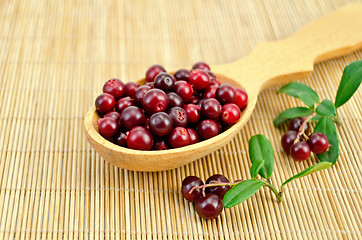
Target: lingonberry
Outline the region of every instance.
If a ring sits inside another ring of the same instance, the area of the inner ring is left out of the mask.
[[[199,102],[198,100],[197,104],[200,108],[201,110],[202,104],[206,99],[199,99]]]
[[[129,98],[134,98],[135,93],[138,88],[140,85],[134,82],[129,82],[125,84],[126,97],[127,96],[131,97]]]
[[[229,84],[221,84],[218,88],[215,93],[215,98],[222,104],[230,103],[234,103],[236,96],[236,92],[234,88]]]
[[[211,82],[210,84],[213,85],[220,86],[221,84],[217,79],[215,75],[209,70],[205,70],[205,72],[207,72],[210,78]]]
[[[176,81],[174,87],[174,92],[178,95],[183,99],[184,103],[187,103],[191,98],[193,94],[193,90],[191,85],[187,82],[182,80],[178,81]]]
[[[206,193],[212,193],[217,195],[222,199],[228,190],[230,190],[230,187],[228,186],[210,186],[212,187],[208,187],[205,189]],[[228,183],[229,181],[226,177],[220,174],[214,174],[206,180],[206,184],[221,183]]]
[[[152,133],[157,136],[164,136],[168,135],[171,131],[173,126],[173,121],[169,115],[163,112],[159,112],[154,114],[149,118],[148,126],[149,124],[149,128]]]
[[[122,113],[124,109],[125,109],[130,106],[134,106],[135,104],[133,100],[129,97],[123,97],[125,98],[121,98],[117,100],[116,105],[116,110],[120,113]]]
[[[100,94],[96,99],[95,103],[96,109],[99,113],[104,114],[108,112],[113,110],[115,106],[115,99],[112,94],[104,93],[102,94]]]
[[[167,96],[165,92],[159,89],[152,89],[148,91],[147,91],[144,96],[142,100],[142,106],[143,108],[147,113],[152,114],[157,112],[161,112],[166,110],[168,106],[168,100]]]
[[[173,126],[176,127],[186,127],[187,123],[188,123],[188,119],[186,111],[182,108],[178,107],[174,107],[170,109],[169,109],[167,113],[171,118],[173,121]]]
[[[289,124],[289,130],[293,130],[294,131],[299,132],[301,126],[303,122],[303,119],[301,118],[296,118],[292,120],[291,120]],[[309,123],[307,123],[304,128],[304,133],[307,135],[309,135],[310,131],[310,127]]]
[[[121,124],[124,129],[129,130],[137,126],[142,126],[144,125],[146,121],[146,117],[142,109],[138,107],[134,106],[129,106],[131,107],[128,107],[122,112],[121,117]]]
[[[241,113],[239,108],[236,104],[232,103],[228,103],[222,106],[222,108],[221,121],[226,124],[228,125],[232,125],[236,123],[240,119]]]
[[[153,82],[155,77],[160,73],[162,72],[166,72],[166,71],[163,67],[163,66],[156,64],[157,65],[153,65],[147,70],[145,78],[146,82]]]
[[[218,89],[218,86],[216,85],[212,85],[208,87],[203,93],[203,98],[207,99],[208,98],[215,98],[215,94],[217,89]]]
[[[235,88],[236,93],[236,97],[234,103],[241,109],[239,110],[243,110],[246,107],[247,103],[248,97],[247,93],[243,90],[239,88]]]
[[[308,140],[307,142],[311,149],[311,151],[317,154],[320,154],[326,151],[329,147],[329,142],[327,137],[323,134],[318,132],[315,132],[310,135]]]
[[[120,113],[116,111],[112,111],[107,113],[103,116],[105,117],[103,118],[110,117],[116,120],[117,123],[120,124]]]
[[[206,90],[210,85],[210,81],[211,82],[209,74],[205,72],[206,71],[199,69],[197,69],[192,71],[189,78],[189,82],[193,87],[194,90],[198,91],[202,90]]]
[[[121,80],[117,79],[111,79],[107,81],[106,81],[103,87],[103,91],[104,93],[108,93],[114,96],[115,100],[124,96],[126,92],[125,86]]]
[[[191,103],[184,105],[184,110],[186,111],[187,115],[188,123],[194,124],[195,123],[199,122],[200,118],[200,107],[197,105]]]
[[[156,140],[153,147],[154,150],[165,150],[169,149],[169,148],[165,140]]]
[[[171,147],[176,148],[186,146],[190,144],[190,136],[187,130],[183,127],[177,127],[173,129],[172,130],[169,136],[169,141],[168,141]]]
[[[222,112],[222,107],[219,102],[216,99],[212,98],[211,98],[204,100],[201,106],[201,111],[202,115],[206,118],[215,119],[219,118]]]
[[[190,75],[190,71],[189,71],[186,69],[181,69],[177,70],[174,74],[174,76],[178,82],[180,80],[187,81],[188,81]]]
[[[118,145],[123,147],[127,147],[127,142],[126,137],[127,135],[125,133],[121,132],[117,135],[116,134],[115,143]]]
[[[106,117],[102,118],[97,121],[98,129],[99,133],[104,137],[109,139],[110,138],[114,136],[118,132],[119,128],[119,123],[113,118],[109,117]]]
[[[197,103],[200,99],[197,95],[193,94],[189,101],[189,103],[197,104]]]
[[[192,66],[192,70],[199,69],[206,70],[210,70],[210,67],[207,63],[203,62],[197,62]]]
[[[194,189],[190,194],[190,190],[195,187],[198,187],[204,185],[204,184],[201,179],[195,176],[188,176],[182,181],[182,185],[181,190],[183,196],[186,200],[190,202],[194,202],[197,199],[202,195],[202,190],[200,189]]]
[[[144,86],[140,86],[136,91],[134,95],[134,100],[137,104],[141,104],[142,102],[142,100],[146,92],[152,89],[150,86],[142,85]]]
[[[155,78],[154,83],[154,87],[157,88],[158,88],[166,92],[172,91],[174,86],[174,84],[176,81],[176,79],[171,75],[167,73],[159,73]]]
[[[290,150],[295,141],[297,137],[297,132],[292,130],[289,130],[282,136],[281,141],[282,146],[286,154],[290,155]]]
[[[290,150],[290,154],[294,160],[299,161],[303,161],[307,159],[310,155],[311,150],[310,149],[309,145],[306,142],[302,141],[300,142],[298,142],[293,145],[292,146]]]
[[[187,128],[187,130],[190,136],[190,145],[199,142],[199,138],[195,129],[191,128]]]
[[[151,150],[153,145],[153,138],[151,134],[145,127],[141,126],[137,126],[133,128],[132,128],[127,135],[126,139],[127,141],[127,146],[132,149],[139,150]]]
[[[199,197],[195,202],[195,209],[199,216],[205,219],[214,219],[218,217],[221,213],[223,209],[223,204],[220,197],[218,195],[214,194],[208,194],[204,197]]]
[[[207,119],[200,122],[197,128],[197,132],[199,136],[203,139],[208,139],[213,137],[217,135],[218,133],[218,127],[214,120]]]
[[[181,97],[175,93],[173,92],[169,92],[168,94],[167,92],[167,97],[169,102],[168,105],[169,108],[176,107],[183,107],[184,102],[183,101]]]

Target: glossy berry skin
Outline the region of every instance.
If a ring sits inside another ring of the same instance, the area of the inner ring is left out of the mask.
[[[114,109],[116,103],[115,99],[112,95],[107,93],[102,93],[104,94],[100,94],[96,99],[95,103],[96,109],[99,113],[104,114]]]
[[[152,89],[152,87],[144,85],[142,86],[140,86],[136,91],[134,95],[134,100],[137,104],[141,104],[142,102],[142,100],[146,92]]]
[[[119,129],[119,124],[114,118],[108,117],[104,117],[106,118],[102,118],[97,121],[98,129],[99,133],[104,137],[106,138],[110,138],[117,134],[117,133]]]
[[[153,138],[151,134],[145,127],[141,126],[137,126],[137,127],[132,128],[129,132],[126,138],[127,142],[127,146],[132,149],[139,150],[151,150],[153,145]]]
[[[121,132],[117,135],[116,134],[115,143],[118,145],[123,147],[127,147],[127,142],[126,137],[127,135],[125,133]]]
[[[174,76],[178,82],[180,80],[187,81],[188,81],[190,75],[190,71],[189,71],[186,69],[180,69],[176,71],[174,75]]]
[[[134,98],[135,93],[138,88],[139,86],[140,88],[140,85],[134,82],[129,82],[125,84],[125,88],[126,96],[129,96],[130,98]]]
[[[129,106],[131,107],[128,107],[122,112],[121,117],[121,124],[124,129],[129,130],[137,126],[142,126],[144,125],[146,121],[146,117],[142,109],[138,107],[134,106]]]
[[[153,114],[150,118],[148,123],[150,131],[155,135],[158,136],[164,136],[168,135],[171,131],[173,126],[173,121],[169,115],[163,112],[160,112]]]
[[[168,106],[168,100],[167,96],[165,92],[159,89],[152,89],[148,91],[147,91],[144,96],[142,100],[142,106],[143,108],[147,113],[152,114],[157,112],[161,112],[166,110]]]
[[[292,120],[291,120],[289,124],[289,130],[292,130],[298,132],[302,124],[303,120],[302,118],[296,118]],[[309,135],[310,131],[310,126],[308,122],[305,126],[305,134],[308,135]]]
[[[197,103],[197,104],[200,108],[201,110],[202,104],[206,99],[200,99]]]
[[[145,86],[147,86],[151,87],[152,90],[154,87],[154,82],[146,82]]]
[[[224,196],[229,189],[230,191],[230,187],[228,186],[211,186],[213,187],[208,187],[205,189],[206,193],[210,193],[218,195],[222,200]],[[224,176],[220,174],[214,174],[206,180],[206,184],[211,184],[216,182],[213,181],[216,181],[220,183],[226,183],[230,181]]]
[[[167,73],[160,73],[155,77],[154,84],[154,88],[157,88],[162,90],[166,92],[172,91],[174,86],[174,84],[176,81],[176,79],[171,75]]]
[[[205,90],[209,87],[211,82],[209,74],[205,72],[206,71],[199,69],[197,69],[192,71],[189,78],[189,82],[193,87],[194,90],[198,91]]]
[[[310,149],[309,145],[305,142],[302,141],[295,144],[291,147],[290,154],[295,161],[303,161],[307,159],[310,155],[311,150]]]
[[[219,120],[215,120],[216,125],[217,123],[218,130],[218,134],[222,133],[224,129],[222,122]]]
[[[103,118],[110,117],[116,120],[117,123],[120,124],[120,113],[116,111],[112,111],[107,113],[103,116],[105,117]]]
[[[153,65],[147,70],[145,78],[146,82],[153,82],[155,78],[158,74],[162,72],[166,72],[166,71],[163,67],[163,66],[156,64],[157,65]]]
[[[173,92],[169,92],[168,94],[167,92],[167,97],[169,102],[168,105],[169,108],[176,107],[183,107],[184,103],[181,97],[175,93]]]
[[[189,103],[197,104],[200,99],[197,95],[192,95],[191,100],[190,98]]]
[[[200,138],[205,139],[205,140],[213,137],[217,135],[218,133],[218,127],[214,120],[207,119],[200,122],[197,128],[197,132]]]
[[[124,96],[126,92],[125,86],[121,80],[117,79],[111,79],[107,81],[106,81],[103,87],[103,91],[104,93],[108,93],[114,96],[115,100]]]
[[[240,118],[241,114],[239,107],[235,104],[233,103],[229,103],[222,106],[222,108],[221,121],[226,124],[228,125],[232,125],[236,123],[237,123]]]
[[[129,97],[123,97],[125,98],[121,98],[117,100],[116,105],[116,110],[120,113],[122,113],[124,109],[125,109],[130,106],[135,106],[135,104],[133,100]]]
[[[190,136],[190,145],[193,144],[197,143],[199,142],[199,138],[195,129],[191,128],[187,128],[187,130]]]
[[[200,108],[199,106],[195,104],[189,103],[184,106],[184,110],[186,111],[187,115],[188,123],[194,124],[195,123],[199,122],[201,115]]]
[[[222,107],[219,102],[215,99],[213,98],[208,99],[204,100],[201,106],[201,111],[202,115],[206,118],[215,119],[219,118],[222,112]]]
[[[215,98],[215,94],[217,89],[218,89],[218,86],[216,85],[212,85],[208,87],[203,93],[203,98],[207,99],[208,98]]]
[[[189,191],[194,187],[196,187],[204,185],[204,184],[201,179],[195,176],[188,176],[182,181],[182,185],[181,190],[183,196],[187,201],[192,202],[193,202],[201,196],[202,196],[202,192],[201,189],[195,189],[190,195]]]
[[[248,99],[248,97],[247,93],[243,90],[239,88],[235,88],[236,93],[236,97],[234,103],[238,106],[240,110],[242,110],[246,107]]]
[[[327,137],[323,134],[318,132],[315,132],[310,135],[308,140],[307,142],[311,149],[311,151],[317,154],[320,154],[326,151],[329,147],[329,142]]]
[[[204,197],[199,197],[195,202],[195,209],[199,216],[205,219],[209,219],[211,220],[217,218],[221,213],[223,209],[223,204],[220,197],[218,195],[214,194],[208,194]]]
[[[229,84],[221,84],[218,88],[215,93],[215,98],[222,104],[230,103],[234,103],[236,96],[236,92],[234,88]]]
[[[286,154],[290,155],[290,150],[295,141],[297,137],[297,132],[292,130],[289,130],[282,136],[281,141],[282,146]]]
[[[167,113],[171,118],[173,121],[173,126],[176,127],[186,127],[186,126],[188,122],[188,117],[186,111],[182,108],[178,107],[174,107],[170,109],[169,109]]]
[[[174,92],[181,97],[185,104],[186,103],[191,99],[191,98],[193,94],[193,90],[191,85],[188,82],[181,80],[176,82],[174,86]]]
[[[155,150],[165,150],[169,149],[169,147],[166,142],[165,140],[158,140],[156,141],[155,142],[153,148]]]
[[[216,77],[211,71],[207,70],[205,70],[208,74],[210,77],[211,82],[211,86],[217,86],[217,87],[221,85],[220,81],[218,81]]]
[[[197,62],[192,66],[192,70],[199,69],[206,70],[210,70],[210,67],[207,63],[203,62]]]
[[[172,130],[169,136],[169,142],[168,140],[169,145],[173,148],[177,148],[186,146],[190,144],[190,137],[188,131],[183,127],[177,127],[173,129]]]

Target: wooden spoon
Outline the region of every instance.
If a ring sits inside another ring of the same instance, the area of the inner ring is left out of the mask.
[[[141,151],[120,147],[104,139],[98,132],[96,123],[99,117],[93,106],[85,117],[85,132],[91,146],[108,162],[121,168],[140,171],[158,171],[172,169],[189,163],[214,151],[228,143],[238,132],[250,117],[255,107],[258,95],[260,91],[271,86],[282,84],[309,76],[313,70],[313,64],[350,53],[362,47],[362,4],[353,4],[342,8],[307,25],[298,32],[285,39],[280,41],[263,43],[258,45],[245,57],[237,61],[224,65],[210,66],[213,72],[222,83],[229,83],[236,87],[243,87],[248,92],[248,104],[239,121],[228,130],[210,139],[188,146],[169,150],[155,151]],[[144,79],[138,82],[144,84]]]

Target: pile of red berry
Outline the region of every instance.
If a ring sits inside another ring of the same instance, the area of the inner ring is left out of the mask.
[[[146,71],[146,85],[140,86],[135,82],[124,83],[118,79],[108,80],[103,87],[103,93],[96,98],[95,104],[97,112],[102,117],[97,121],[99,133],[105,138],[120,146],[138,150],[162,150],[186,146],[216,136],[238,121],[242,111],[247,105],[247,94],[241,88],[234,88],[228,84],[221,84],[206,63],[198,62],[192,68],[191,72],[183,68],[170,75],[161,65],[153,65]]]
[[[223,207],[222,199],[226,193],[230,188],[227,184],[229,183],[228,179],[224,176],[219,174],[215,174],[210,177],[206,180],[206,184],[205,186],[201,179],[195,176],[189,176],[184,179],[182,183],[182,187],[181,191],[183,196],[186,200],[195,204],[195,209],[199,216],[206,219],[214,219],[222,213]],[[212,184],[216,185],[220,184],[222,186],[212,186]]]
[[[304,120],[301,118],[296,118],[291,120],[289,124],[289,130],[283,135],[281,139],[281,143],[283,148],[286,153],[291,155],[294,160],[299,161],[303,161],[307,159],[310,155],[311,151],[316,154],[320,154],[328,150],[329,146],[328,138],[324,134],[317,132],[310,134],[311,130],[309,123],[305,123],[303,130],[302,125]]]

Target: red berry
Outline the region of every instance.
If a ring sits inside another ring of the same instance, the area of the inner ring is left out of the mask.
[[[293,130],[294,131],[299,132],[299,130],[302,124],[303,120],[302,118],[296,118],[292,120],[291,120],[289,124],[289,130]],[[305,126],[304,131],[306,135],[309,135],[310,131],[310,126],[308,122]]]
[[[291,131],[288,131],[282,136],[281,141],[282,146],[286,154],[290,155],[290,150],[295,141],[297,137],[297,132],[295,131],[289,130]]]
[[[171,131],[173,126],[173,122],[170,116],[167,114],[163,112],[160,112],[153,114],[150,118],[148,123],[150,131],[157,136],[164,136],[168,135]]]
[[[109,117],[104,117],[106,118],[102,118],[97,121],[98,129],[99,133],[104,137],[106,138],[110,138],[117,134],[117,133],[119,129],[119,125],[117,121],[113,118]]]
[[[197,105],[191,103],[184,106],[184,110],[186,111],[187,115],[188,122],[192,124],[195,123],[197,123],[200,119],[200,107]]]
[[[172,91],[174,86],[174,84],[176,81],[176,79],[171,75],[167,73],[159,73],[155,78],[154,83],[154,87],[157,88],[158,88],[166,92]]]
[[[199,216],[205,219],[214,219],[218,217],[221,213],[223,209],[223,204],[219,196],[214,194],[207,194],[206,197],[202,197],[198,198],[195,202],[195,209]]]
[[[114,96],[115,100],[124,96],[126,92],[125,86],[121,80],[117,79],[110,79],[105,83],[103,87],[103,91],[104,93],[108,93]]]
[[[239,88],[235,88],[236,93],[236,97],[234,103],[241,109],[239,110],[243,110],[246,107],[247,103],[248,97],[247,93],[243,90]]]
[[[138,88],[140,85],[134,82],[129,82],[125,84],[126,97],[127,96],[131,97],[129,98],[134,98],[135,93]]]
[[[191,99],[191,98],[193,94],[193,90],[191,85],[188,82],[180,80],[181,81],[176,81],[175,85],[174,86],[174,92],[181,97],[185,104],[186,103]]]
[[[200,122],[197,128],[197,132],[199,136],[203,139],[208,139],[213,137],[217,135],[218,133],[218,127],[216,123],[212,120],[208,119]]]
[[[107,93],[102,93],[104,94],[100,94],[96,99],[95,103],[96,109],[99,113],[104,114],[108,112],[113,110],[115,106],[115,99],[112,95]]]
[[[310,149],[309,145],[305,142],[298,142],[291,147],[290,154],[295,161],[303,161],[307,159],[310,155]]]
[[[230,190],[230,187],[228,186],[213,186],[211,187],[207,187],[206,189],[206,193],[212,193],[217,195],[222,199],[228,190]],[[214,181],[221,183],[226,183],[230,181],[224,176],[220,174],[214,174],[206,180],[206,184],[211,184],[216,182]]]
[[[223,104],[221,118],[222,122],[228,125],[232,125],[236,123],[240,119],[241,113],[239,108],[236,104],[232,103],[229,103],[224,105]]]
[[[190,98],[189,103],[197,104],[200,99],[197,95],[193,94],[195,95],[192,95],[191,100]]]
[[[216,85],[212,85],[210,86],[205,90],[203,94],[203,98],[207,99],[208,98],[215,98],[215,94],[217,89],[218,89],[218,86]]]
[[[327,137],[323,134],[318,132],[315,132],[310,135],[308,140],[307,142],[309,145],[311,149],[311,151],[317,154],[320,154],[326,151],[329,147],[329,142]]]
[[[175,127],[171,132],[169,136],[169,143],[171,147],[176,148],[186,146],[190,144],[190,136],[187,130],[183,127]]]
[[[155,150],[165,150],[169,149],[169,148],[165,140],[159,140],[155,141],[153,148]]]
[[[174,76],[178,82],[180,80],[187,81],[188,81],[190,75],[190,71],[189,71],[186,69],[179,69],[179,70],[175,72]]]
[[[116,108],[119,113],[122,113],[124,109],[125,109],[130,106],[134,106],[135,104],[133,100],[129,97],[123,97],[125,98],[121,98],[117,100],[116,104]]]
[[[210,85],[211,79],[210,81],[210,76],[205,71],[200,69],[197,69],[192,71],[189,78],[189,82],[193,87],[193,89],[197,91],[202,90],[206,90]]]
[[[168,106],[168,100],[167,96],[165,92],[159,89],[152,89],[148,91],[147,91],[144,96],[142,100],[142,106],[143,108],[147,113],[152,114],[157,112],[161,112],[166,110]]]
[[[219,102],[215,99],[213,98],[209,98],[211,99],[207,99],[202,103],[201,108],[202,115],[206,117],[204,118],[217,119],[221,115],[222,111],[222,107]]]
[[[174,107],[170,109],[169,109],[167,113],[171,118],[173,121],[173,126],[176,127],[186,127],[186,126],[188,122],[188,117],[186,111],[182,108],[178,107]]]
[[[121,125],[127,130],[129,130],[135,127],[136,126],[142,126],[144,125],[146,121],[146,117],[143,112],[143,110],[135,106],[132,106],[128,107],[122,112],[121,117]]]
[[[199,138],[195,129],[189,128],[187,128],[187,130],[190,136],[190,145],[199,142]]]
[[[199,62],[195,63],[192,67],[192,70],[199,69],[206,70],[210,70],[210,67],[207,63],[203,62]]]
[[[137,127],[132,128],[129,132],[126,138],[127,142],[127,146],[132,149],[139,150],[151,150],[151,149],[153,145],[153,139],[151,134],[146,128],[141,126],[137,126]]]
[[[123,147],[127,147],[126,134],[122,132],[120,132],[117,136],[116,134],[115,143],[118,145]]]
[[[157,64],[152,66],[147,70],[145,78],[146,82],[153,82],[155,77],[160,73],[162,72],[166,72],[166,71],[163,67],[163,66]]]
[[[144,86],[140,86],[136,91],[134,95],[134,100],[137,104],[141,104],[142,102],[142,100],[147,91],[151,90],[152,88],[150,86],[142,85]]]
[[[167,97],[169,102],[168,106],[169,108],[176,107],[183,107],[184,102],[183,101],[181,97],[175,93],[173,92],[169,92],[168,94],[167,92]]]
[[[120,113],[116,111],[112,111],[107,113],[103,116],[105,117],[103,118],[110,117],[116,120],[117,123],[120,124]]]
[[[219,86],[215,93],[215,98],[222,104],[230,103],[234,103],[236,96],[236,92],[234,88],[229,84],[223,84]]]
[[[191,192],[193,193],[189,193],[192,188],[204,185],[204,184],[201,179],[195,176],[187,176],[182,182],[182,186],[181,191],[183,196],[187,201],[192,202],[193,202],[202,195],[202,193],[201,189],[196,189]]]

